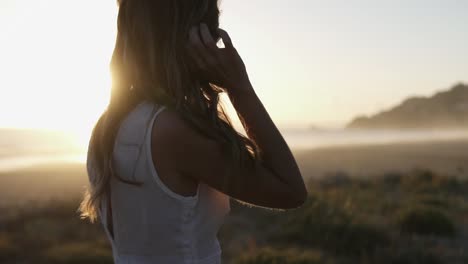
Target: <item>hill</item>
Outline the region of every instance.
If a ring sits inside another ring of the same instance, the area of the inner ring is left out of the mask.
[[[58,155],[63,154],[80,154],[84,153],[85,148],[81,145],[77,136],[72,133],[68,132],[38,129],[24,129],[4,128],[0,128],[0,158],[24,156]]]
[[[413,97],[406,100],[398,106],[371,116],[362,116],[358,117],[348,124],[346,128],[369,129],[447,129],[468,128],[468,85],[460,83],[452,87],[450,90],[437,93],[431,97]]]

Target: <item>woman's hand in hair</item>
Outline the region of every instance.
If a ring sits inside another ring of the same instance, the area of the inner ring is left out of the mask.
[[[219,30],[219,34],[225,45],[224,49],[218,48],[206,25],[191,29],[190,33],[189,52],[193,59],[194,73],[203,80],[224,88],[228,93],[232,103],[250,139],[254,141],[260,150],[261,163],[240,173],[233,172],[229,158],[224,155],[223,149],[219,142],[202,136],[189,126],[174,117],[171,124],[166,126],[172,130],[162,131],[156,131],[155,144],[165,151],[160,156],[172,161],[170,170],[177,170],[180,174],[206,184],[236,199],[260,206],[286,209],[299,207],[306,201],[308,194],[299,168],[289,147],[250,84],[245,65],[234,47],[228,34],[224,30]]]
[[[203,23],[199,26],[195,26],[190,30],[189,35],[188,51],[191,59],[192,70],[200,80],[209,82],[217,86],[225,89],[230,95],[238,93],[247,92],[252,89],[245,65],[237,51],[234,47],[231,39],[227,32],[218,28],[218,33],[224,44],[224,48],[218,47],[216,42],[211,33],[207,25]]]

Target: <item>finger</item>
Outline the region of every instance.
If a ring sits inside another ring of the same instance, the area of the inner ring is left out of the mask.
[[[214,43],[215,48],[211,48],[208,46],[213,44],[209,42],[214,42],[212,37],[209,31],[202,23],[198,29],[198,34],[193,33],[194,43],[196,42],[197,44],[193,46],[198,50],[199,54],[203,57],[203,59],[208,67],[212,67],[217,65],[217,61],[216,44]],[[207,44],[204,43],[206,42]]]
[[[213,53],[209,51],[200,38],[200,28],[196,27],[194,27],[190,32],[189,40],[192,47],[198,54],[203,60],[205,63],[205,65],[211,65],[215,63],[216,59]]]
[[[224,30],[219,28],[218,30],[217,30],[220,37],[223,41],[224,44],[226,48],[234,48],[232,41],[228,33]]]
[[[187,49],[189,54],[192,58],[198,65],[200,67],[204,68],[206,67],[206,63],[204,59],[202,59],[206,56],[205,53],[206,53],[205,48],[199,37],[198,31],[199,31],[197,27],[193,27],[189,32],[189,42],[188,49]]]
[[[210,31],[209,30],[208,26],[204,23],[202,23],[200,27],[200,34],[204,43],[206,47],[213,50],[217,49],[216,43],[213,38]]]
[[[200,71],[204,71],[208,68],[207,64],[201,55],[195,50],[191,48],[190,47],[187,51],[188,55],[188,65],[191,70],[199,73]]]

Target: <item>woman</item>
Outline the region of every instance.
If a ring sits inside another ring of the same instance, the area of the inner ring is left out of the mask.
[[[293,155],[253,89],[242,61],[226,32],[219,28],[219,12],[217,0],[121,0],[119,4],[118,33],[111,65],[113,80],[111,99],[107,109],[98,122],[93,132],[88,152],[88,172],[90,179],[90,189],[81,206],[82,215],[93,221],[99,217],[111,242],[115,263],[220,263],[221,251],[216,235],[229,209],[229,197],[262,207],[285,209],[297,208],[306,200],[307,192]],[[237,133],[219,103],[219,94],[227,92],[249,137]],[[221,38],[224,44],[221,49],[216,44]]]

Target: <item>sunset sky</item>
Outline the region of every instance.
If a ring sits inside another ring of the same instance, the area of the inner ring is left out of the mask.
[[[468,1],[442,0],[319,1],[311,0],[224,0],[221,5],[223,11],[222,25],[231,35],[248,68],[254,87],[275,121],[282,127],[306,127],[310,125],[339,126],[359,114],[368,114],[396,104],[409,95],[428,95],[462,81],[468,81]],[[115,39],[115,23],[117,8],[114,0],[43,0],[0,0],[0,9],[0,127],[25,127],[89,131],[107,103],[110,82],[108,65]]]

